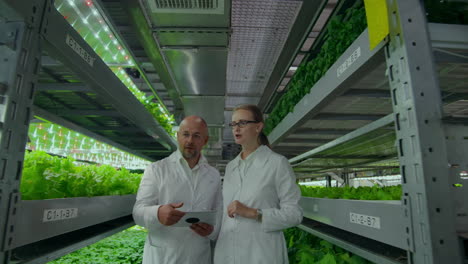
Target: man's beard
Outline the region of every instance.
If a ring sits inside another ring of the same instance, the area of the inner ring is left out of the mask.
[[[186,159],[190,159],[194,158],[198,156],[198,151],[194,150],[190,150],[184,149],[182,152],[183,157]]]

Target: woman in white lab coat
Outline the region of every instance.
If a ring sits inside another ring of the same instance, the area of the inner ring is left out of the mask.
[[[287,249],[282,230],[299,224],[302,220],[302,211],[298,204],[301,195],[298,187],[295,182],[295,176],[287,159],[271,150],[269,146],[268,140],[262,131],[264,125],[262,113],[256,105],[242,105],[234,109],[232,120],[230,124],[236,143],[242,145],[242,152],[227,165],[223,185],[223,215],[221,228],[215,250],[214,264],[227,264],[231,263],[240,264],[248,263],[257,264],[281,264],[288,263]]]

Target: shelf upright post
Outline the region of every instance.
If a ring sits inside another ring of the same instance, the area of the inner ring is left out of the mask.
[[[29,121],[31,117],[33,100],[40,63],[39,30],[43,7],[43,1],[25,1],[1,0],[0,5],[0,53],[0,263],[9,263],[11,248],[14,241],[14,234],[16,230],[15,219],[19,212],[20,192],[19,191],[25,151],[28,135]]]
[[[350,185],[350,176],[348,172],[348,170],[344,170],[346,171],[342,172],[341,176],[344,181],[344,184],[343,185],[347,187],[351,186]]]
[[[403,191],[402,202],[406,226],[402,227],[406,231],[408,247],[408,263],[423,263],[427,264],[444,263],[462,263],[462,258],[455,227],[454,206],[451,194],[444,129],[442,121],[442,104],[437,76],[424,8],[420,0],[387,0],[390,30],[389,43],[385,48],[386,54],[387,70],[390,86],[395,120],[396,142],[399,157]]]

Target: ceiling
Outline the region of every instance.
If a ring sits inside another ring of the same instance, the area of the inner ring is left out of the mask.
[[[302,5],[302,1],[271,1],[266,0],[256,1],[235,1],[232,4],[231,28],[232,30],[227,65],[226,94],[224,113],[225,124],[230,123],[233,107],[242,104],[258,104],[272,72]],[[223,159],[231,160],[238,152],[239,148],[226,147],[235,143],[230,129],[226,126],[223,131],[223,138],[225,147]]]
[[[168,108],[175,115],[177,122],[187,115],[197,114],[205,118],[210,128],[210,141],[204,152],[214,165],[222,169],[226,162],[239,153],[240,147],[235,145],[230,129],[225,124],[229,122],[234,107],[241,104],[258,104],[262,96],[288,39],[291,30],[303,6],[303,2],[299,0],[260,0],[256,1],[226,0],[203,1],[199,0],[170,1],[144,0],[139,1],[121,0],[100,0],[98,3],[113,25],[115,30],[133,53],[137,64],[141,65],[141,71],[151,78],[151,83]],[[150,89],[141,81],[140,89],[150,94]],[[152,51],[159,53],[159,60],[155,59]],[[302,44],[300,39],[295,46]]]

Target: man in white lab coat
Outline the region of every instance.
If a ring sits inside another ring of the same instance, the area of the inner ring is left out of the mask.
[[[139,188],[135,205],[133,211],[133,216],[136,223],[148,229],[148,235],[144,249],[143,264],[186,264],[190,263],[199,264],[211,263],[211,254],[210,239],[215,239],[220,226],[212,226],[204,223],[194,224],[190,227],[171,227],[182,218],[187,211],[193,211],[222,210],[222,199],[220,177],[219,172],[207,163],[206,158],[201,154],[201,150],[208,140],[208,129],[205,121],[197,116],[188,116],[181,122],[177,136],[179,149],[166,158],[151,164],[146,169]]]

